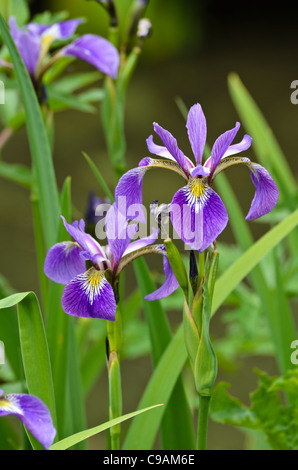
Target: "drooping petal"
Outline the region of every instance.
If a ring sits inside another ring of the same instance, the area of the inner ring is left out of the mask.
[[[46,257],[44,267],[44,271],[47,277],[57,283],[63,284],[67,284],[76,276],[86,271],[86,265],[81,256],[82,251],[75,242],[62,242],[55,245],[49,250]]]
[[[204,180],[196,179],[192,179],[189,184],[178,191],[174,196],[171,206],[171,217],[174,228],[179,236],[190,248],[201,252],[210,246],[227,225],[228,219],[228,215],[225,207],[222,201],[215,191],[210,188]]]
[[[62,298],[62,305],[64,312],[70,315],[79,317],[105,319],[111,321],[115,321],[116,307],[116,303],[112,287],[106,279],[103,272],[99,271],[94,268],[91,268],[86,272],[78,276],[65,286]]]
[[[115,79],[117,76],[119,65],[119,54],[116,48],[107,40],[101,37],[91,34],[86,34],[77,39],[63,49],[62,52],[66,55],[74,56],[91,64],[105,74],[109,75]]]
[[[145,299],[149,301],[153,301],[162,299],[167,297],[171,295],[179,286],[179,284],[175,276],[168,259],[165,248],[163,245],[159,251],[164,257],[163,263],[166,279],[163,285],[158,289],[154,292],[146,296]]]
[[[154,131],[158,134],[169,153],[171,154],[183,170],[187,176],[191,168],[193,168],[193,164],[189,160],[178,147],[177,141],[170,132],[166,130],[160,126],[156,123],[154,123]]]
[[[90,254],[90,260],[92,260],[94,256],[101,260],[105,260],[105,256],[104,252],[102,248],[96,240],[89,234],[85,233],[85,223],[83,219],[80,220],[80,222],[76,221],[72,224],[68,224],[64,217],[61,216],[65,227],[67,231],[74,239],[82,249],[84,251]]]
[[[250,148],[251,147],[252,139],[249,135],[245,134],[241,142],[237,144],[230,145],[228,149],[224,154],[222,158],[225,158],[229,156],[237,154]]]
[[[251,176],[253,183],[256,188],[256,192],[249,211],[247,217],[246,215],[246,220],[253,220],[263,216],[268,213],[274,208],[278,201],[279,195],[279,191],[273,179],[269,173],[265,168],[260,165],[255,163],[251,163],[250,168]]]
[[[23,394],[7,394],[9,395],[0,396],[0,416],[6,416],[10,414],[14,415],[19,418],[32,435],[47,449],[51,446],[54,440],[56,433],[49,410],[41,400],[35,396]]]
[[[211,151],[211,171],[213,172],[226,152],[227,152],[237,134],[240,127],[240,123],[238,122],[237,122],[235,127],[219,136],[215,142]]]
[[[10,31],[17,48],[31,77],[34,77],[39,60],[41,49],[41,38],[37,35],[28,31],[24,31],[18,28],[15,18],[11,17],[9,20]]]
[[[201,164],[202,160],[203,153],[206,141],[207,134],[207,130],[206,119],[202,110],[200,104],[195,104],[197,105],[192,106],[188,114],[187,127],[189,138],[191,145],[197,164]]]

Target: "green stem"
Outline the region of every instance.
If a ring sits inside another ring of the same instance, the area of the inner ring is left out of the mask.
[[[120,417],[122,414],[122,388],[121,383],[120,360],[121,343],[122,333],[122,324],[119,306],[117,306],[116,317],[115,322],[107,321],[107,331],[109,347],[108,355],[109,355],[108,369],[109,391],[109,420]],[[111,450],[120,450],[120,424],[110,428],[110,440]]]
[[[207,439],[208,423],[208,419],[210,400],[211,396],[203,396],[199,395],[199,409],[198,424],[197,447],[198,450],[207,450]]]

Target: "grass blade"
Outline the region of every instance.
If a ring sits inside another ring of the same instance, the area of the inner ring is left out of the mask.
[[[168,346],[158,364],[150,380],[139,405],[140,409],[147,406],[157,398],[164,403],[165,407],[161,410],[156,410],[149,420],[148,417],[137,417],[130,427],[124,446],[125,450],[138,449],[150,449],[152,446],[163,416],[164,410],[170,398],[173,387],[182,371],[187,358],[187,354],[184,339],[183,326],[180,326],[174,337]],[[241,256],[238,261],[219,278],[215,286],[212,310],[212,314],[215,314],[218,309],[235,288],[266,255],[286,237],[298,224],[298,209],[282,222],[271,230]]]
[[[11,36],[7,26],[2,16],[0,14],[0,29],[4,43],[5,43],[10,53],[22,98],[22,100],[26,115],[27,128],[34,171],[40,204],[40,208],[46,245],[48,249],[55,243],[57,232],[56,232],[59,214],[59,200],[54,170],[52,162],[51,152],[44,123],[41,112],[31,79]]]
[[[151,407],[127,414],[115,419],[109,421],[103,424],[87,430],[81,432],[71,436],[59,442],[58,442],[51,446],[50,450],[66,450],[75,445],[91,437],[112,427],[134,417],[138,415],[146,412],[158,407],[162,407],[161,403],[160,405],[151,406]]]

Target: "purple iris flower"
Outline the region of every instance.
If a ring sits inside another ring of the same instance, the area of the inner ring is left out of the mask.
[[[70,20],[50,25],[44,25],[35,23],[31,23],[21,28],[18,27],[15,18],[11,17],[9,21],[10,31],[21,56],[32,79],[36,78],[47,54],[53,42],[57,40],[67,40],[72,37],[76,30],[83,20],[79,19]],[[69,56],[73,56],[83,60],[91,64],[102,72],[116,79],[119,65],[119,54],[117,50],[108,40],[93,34],[86,34],[75,40],[61,49],[56,57]]]
[[[34,396],[26,394],[11,394],[3,395],[3,391],[0,389],[0,418],[12,414],[19,418],[24,425],[37,440],[47,449],[51,446],[54,440],[56,433],[49,410],[41,400]]]
[[[116,199],[125,197],[127,206],[142,204],[142,190],[144,174],[151,168],[163,168],[172,170],[184,178],[186,185],[177,191],[171,203],[171,218],[173,226],[179,236],[190,248],[201,252],[211,245],[228,224],[228,213],[222,201],[218,195],[212,188],[215,177],[223,170],[233,165],[240,164],[247,166],[250,170],[252,181],[256,189],[254,198],[246,218],[248,220],[254,220],[270,212],[277,204],[279,193],[277,186],[271,176],[265,168],[247,158],[233,156],[251,147],[252,138],[246,134],[240,143],[232,144],[241,125],[237,122],[235,127],[221,135],[215,142],[211,151],[211,155],[202,166],[202,160],[207,134],[206,120],[200,104],[196,104],[189,111],[187,122],[188,137],[196,160],[196,165],[179,149],[176,139],[170,133],[154,122],[154,129],[165,146],[155,145],[152,134],[147,140],[148,151],[164,159],[155,159],[148,157],[141,160],[138,167],[127,172],[119,181],[116,191]],[[144,214],[140,211],[138,216],[133,220],[144,222]]]
[[[158,237],[158,230],[154,229],[150,236],[132,241],[138,229],[138,224],[128,224],[126,219],[114,204],[107,213],[105,221],[105,228],[108,241],[108,245],[103,247],[89,234],[85,233],[85,224],[84,220],[70,224],[62,217],[66,229],[75,242],[64,242],[54,245],[47,254],[44,267],[45,274],[53,281],[65,285],[62,298],[62,307],[66,313],[74,316],[92,318],[98,318],[115,321],[117,297],[115,290],[121,271],[134,259],[148,253],[157,253],[163,255],[166,278],[165,283],[156,291],[145,298],[149,301],[156,300],[166,297],[179,287],[166,255],[165,246],[158,244],[152,245]],[[86,261],[90,261],[93,267],[86,269]],[[107,276],[111,282],[107,281]]]

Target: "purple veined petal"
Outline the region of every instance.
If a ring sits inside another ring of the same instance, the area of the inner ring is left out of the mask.
[[[166,147],[155,144],[153,139],[153,135],[150,135],[148,139],[146,140],[148,151],[153,154],[161,157],[166,158],[171,160],[176,161],[175,159],[166,148]]]
[[[112,266],[113,270],[116,270],[120,262],[123,255],[135,234],[138,229],[138,224],[129,224],[125,215],[125,208],[119,209],[115,202],[111,207],[106,216],[106,232],[108,240],[109,249],[112,256]]]
[[[85,224],[83,219],[80,220],[80,222],[76,221],[72,224],[68,224],[64,217],[62,215],[61,218],[67,231],[74,239],[82,249],[84,251],[90,253],[90,260],[95,255],[100,255],[102,258],[102,260],[105,260],[105,256],[104,252],[102,248],[96,240],[90,235],[85,232]]]
[[[55,245],[49,250],[46,257],[44,267],[44,271],[47,277],[53,281],[60,284],[67,284],[76,276],[86,271],[86,264],[81,255],[82,251],[75,242],[62,242]]]
[[[178,191],[174,196],[171,206],[171,219],[175,230],[178,235],[190,248],[201,252],[208,248],[225,228],[228,221],[228,215],[225,207],[222,201],[215,191],[214,191],[202,180],[194,179],[189,184]]]
[[[206,119],[202,110],[200,104],[195,104],[197,105],[192,106],[188,114],[187,126],[188,134],[191,145],[197,164],[201,164],[202,160],[203,153],[206,141],[207,134],[207,130]]]
[[[228,150],[225,152],[222,158],[226,158],[226,157],[237,154],[250,148],[251,147],[252,139],[249,135],[246,134],[240,143],[229,146]]]
[[[157,238],[158,238],[159,230],[154,227],[153,228],[152,234],[147,237],[142,238],[137,240],[130,243],[128,247],[123,254],[123,256],[125,256],[143,248],[156,242]]]
[[[279,197],[279,191],[273,179],[267,170],[260,165],[252,162],[249,166],[253,183],[256,188],[256,192],[249,211],[246,217],[246,220],[253,220],[263,216],[271,211],[276,205],[278,201]]]
[[[146,222],[144,211],[141,209],[143,205],[143,198],[142,194],[143,186],[143,181],[145,174],[150,167],[151,158],[143,159],[147,162],[140,162],[140,166],[129,171],[122,176],[119,181],[115,190],[115,198],[118,206],[123,206],[122,200],[126,202],[126,207],[125,212],[120,211],[127,216],[127,209],[133,206],[139,206],[140,208],[139,214],[132,220],[137,222],[144,223]]]
[[[86,272],[78,276],[65,286],[61,302],[64,312],[70,315],[79,317],[105,319],[111,321],[115,321],[116,309],[116,303],[112,287],[106,279],[104,275],[103,271],[99,271],[94,268],[91,268]]]
[[[41,49],[41,38],[35,34],[34,34],[29,31],[24,31],[18,28],[15,18],[11,17],[9,20],[10,31],[13,39],[19,52],[26,67],[31,77],[34,77],[39,60]]]
[[[62,22],[49,25],[34,23],[30,23],[25,27],[29,32],[33,34],[41,37],[50,36],[52,37],[52,41],[59,40],[65,40],[72,37],[78,27],[83,21],[83,19],[72,19],[74,20],[69,20]]]
[[[194,166],[190,161],[183,153],[179,148],[176,140],[171,133],[160,126],[156,123],[154,123],[154,130],[159,136],[168,151],[177,162],[186,174],[187,175],[189,174],[189,170]]]
[[[211,172],[213,172],[224,155],[228,150],[237,134],[240,127],[240,123],[238,122],[237,122],[235,127],[219,136],[215,142],[211,151]]]
[[[19,418],[32,435],[47,449],[51,446],[54,440],[56,433],[49,410],[41,400],[35,396],[23,394],[7,394],[9,395],[0,396],[0,417],[12,414]]]
[[[176,160],[170,153],[166,148],[166,147],[155,144],[153,140],[153,135],[151,135],[146,141],[149,152],[155,155],[171,160],[176,162]],[[188,157],[184,156],[189,166],[189,168],[193,168],[194,166],[192,162]]]
[[[153,301],[162,299],[167,297],[171,295],[179,286],[179,284],[176,278],[169,262],[168,258],[166,254],[165,247],[159,251],[164,257],[163,266],[164,264],[164,270],[166,278],[165,283],[158,289],[154,292],[146,296],[145,299],[149,301]]]
[[[105,74],[109,75],[116,80],[120,61],[119,53],[112,43],[101,37],[91,34],[86,34],[77,39],[63,49],[62,52],[66,55],[74,56],[91,64]]]

